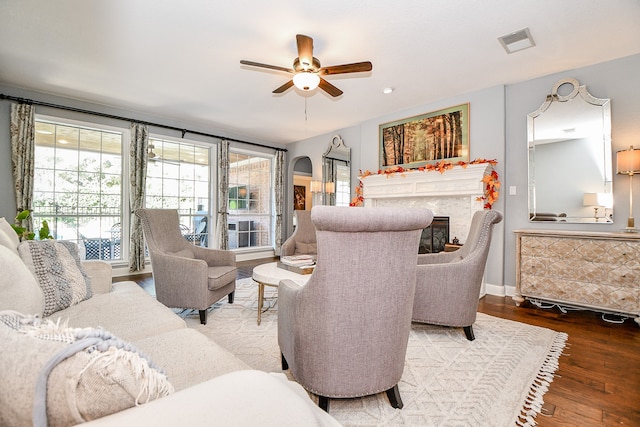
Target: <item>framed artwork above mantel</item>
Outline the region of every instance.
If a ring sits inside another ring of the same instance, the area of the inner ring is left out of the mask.
[[[399,166],[407,169],[420,167],[430,163],[435,163],[445,160],[452,163],[460,161],[469,162],[469,103],[467,103],[379,125],[379,140],[380,154],[379,161],[380,169],[386,169]]]

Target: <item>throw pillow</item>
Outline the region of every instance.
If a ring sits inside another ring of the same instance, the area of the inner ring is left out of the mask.
[[[42,291],[35,278],[17,254],[6,247],[0,245],[0,270],[2,273],[0,276],[0,310],[13,310],[20,311],[25,313],[42,315],[44,308],[44,296]]]
[[[317,243],[307,243],[295,242],[295,249],[294,254],[313,254],[313,255],[317,254]]]
[[[173,388],[160,368],[129,344],[101,329],[85,328],[70,328],[61,323],[13,312],[2,311],[0,315],[0,344],[4,350],[0,354],[0,374],[3,386],[0,392],[0,426],[47,425],[51,427],[74,425],[102,417],[171,394]]]
[[[92,296],[90,280],[80,261],[75,244],[66,241],[46,240],[41,241],[29,240],[21,242],[18,248],[19,254],[25,264],[36,278],[44,294],[45,304],[43,316],[47,316],[91,297]]]
[[[0,229],[0,246],[12,250],[17,256],[18,254],[17,245],[14,246],[12,241],[2,229]]]
[[[0,231],[2,231],[7,239],[6,241],[3,239],[2,245],[6,246],[13,250],[13,251],[17,253],[17,249],[20,242],[19,237],[13,229],[8,221],[4,218],[0,216]]]

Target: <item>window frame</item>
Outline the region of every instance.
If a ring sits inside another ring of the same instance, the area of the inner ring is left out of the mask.
[[[242,247],[229,249],[237,253],[261,252],[267,250],[273,251],[275,246],[275,190],[274,186],[275,180],[275,154],[267,153],[259,151],[251,150],[229,146],[229,152],[230,158],[232,153],[254,157],[263,158],[270,161],[269,174],[269,200],[266,205],[270,207],[267,214],[247,213],[241,213],[233,214],[227,208],[228,216],[226,227],[229,227],[229,221],[232,216],[236,216],[240,217],[245,216],[255,216],[268,218],[269,227],[268,234],[268,243],[265,245]],[[228,185],[228,190],[235,186],[236,182],[232,183],[229,176]]]
[[[75,119],[63,116],[53,116],[49,114],[44,114],[36,113],[33,121],[53,124],[59,126],[67,126],[102,132],[112,132],[121,134],[122,138],[121,151],[121,160],[120,181],[121,185],[120,200],[121,211],[120,216],[121,230],[127,230],[125,239],[121,232],[120,245],[120,258],[102,260],[108,262],[115,266],[127,264],[129,255],[129,241],[128,237],[129,223],[129,216],[124,214],[128,210],[130,189],[128,177],[125,181],[125,178],[129,176],[129,164],[127,154],[129,150],[131,136],[130,129],[116,125]],[[36,190],[34,186],[34,198]],[[36,155],[35,150],[34,146],[34,155]]]

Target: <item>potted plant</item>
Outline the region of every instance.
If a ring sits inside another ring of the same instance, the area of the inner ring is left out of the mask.
[[[17,234],[21,240],[33,240],[35,237],[35,232],[27,230],[27,228],[21,226],[23,220],[26,220],[30,215],[30,210],[23,210],[16,215],[15,220],[15,224],[11,225],[14,230]],[[46,220],[43,220],[38,236],[40,240],[53,239],[53,238],[50,234],[48,223]]]

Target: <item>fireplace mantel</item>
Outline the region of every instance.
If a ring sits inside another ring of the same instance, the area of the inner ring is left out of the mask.
[[[403,173],[372,175],[367,176],[362,179],[365,206],[376,206],[379,199],[418,197],[430,197],[471,196],[480,197],[484,195],[484,185],[482,178],[490,166],[484,163],[467,165],[466,167],[456,166],[442,173],[438,171],[411,171]],[[479,208],[482,209],[482,203]]]

